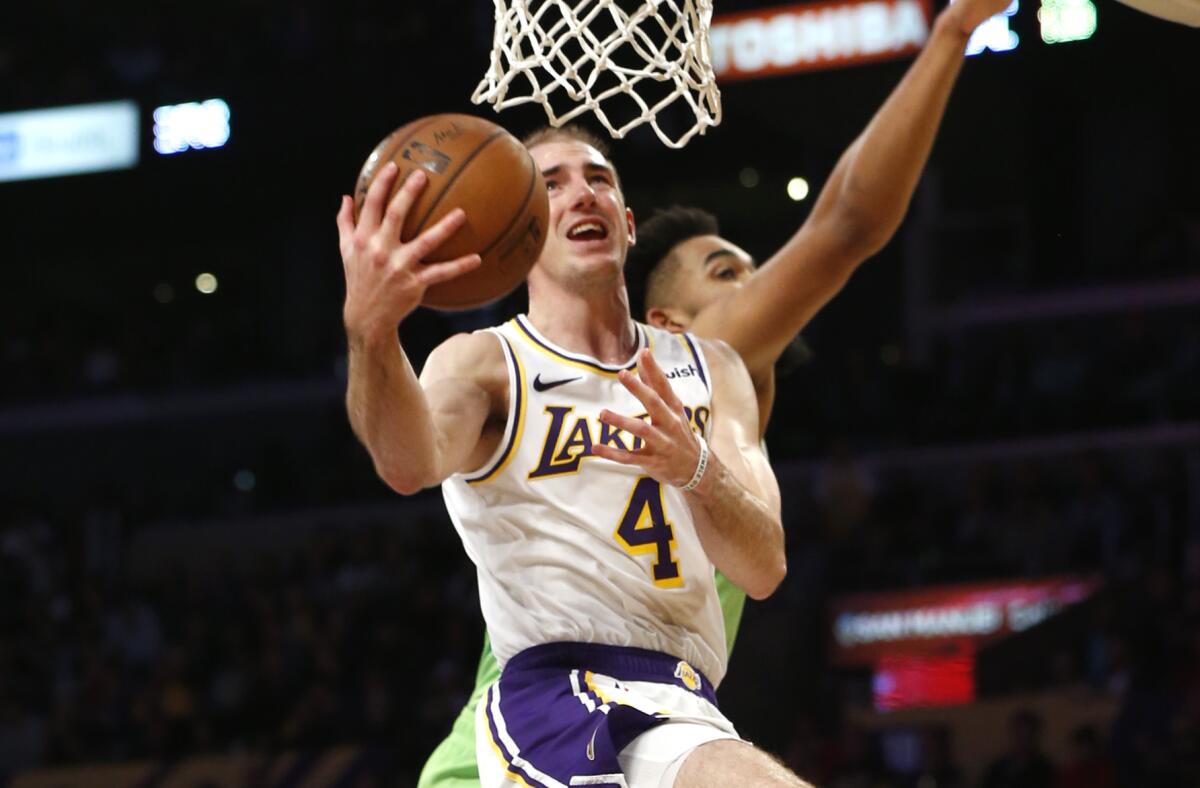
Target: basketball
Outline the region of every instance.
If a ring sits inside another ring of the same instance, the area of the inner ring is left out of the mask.
[[[409,242],[456,207],[465,210],[466,222],[424,262],[433,264],[473,253],[479,253],[483,264],[466,274],[431,286],[425,294],[422,305],[445,310],[467,309],[487,304],[511,292],[525,277],[541,252],[547,229],[549,205],[545,183],[530,154],[516,138],[496,124],[471,115],[441,114],[420,118],[396,130],[376,146],[361,169],[354,193],[354,210],[356,221],[372,181],[382,166],[392,160],[400,167],[388,201],[417,167],[425,171],[429,180],[405,219],[400,240]]]

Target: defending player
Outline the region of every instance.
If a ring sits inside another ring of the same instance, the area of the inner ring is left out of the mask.
[[[693,209],[672,209],[653,217],[640,228],[638,243],[630,252],[626,278],[645,280],[645,320],[652,325],[725,340],[741,355],[751,375],[759,405],[759,436],[765,433],[775,394],[775,364],[811,318],[842,288],[857,266],[885,246],[899,225],[928,156],[952,88],[961,68],[966,39],[979,23],[1005,7],[1005,0],[961,0],[940,14],[927,45],[870,123],[839,159],[808,218],[794,237],[758,269],[748,254],[719,235],[715,218]],[[469,788],[477,784],[474,762],[474,709],[482,691],[500,672],[485,640],[474,693],[447,738],[433,753],[420,777],[419,788]],[[727,650],[731,653],[746,596],[719,575],[717,580],[726,626]]]
[[[419,380],[396,339],[395,328],[419,303],[426,287],[478,265],[477,255],[427,267],[420,261],[464,221],[458,210],[408,244],[398,241],[405,214],[425,181],[418,170],[383,211],[396,171],[390,164],[372,186],[356,227],[348,197],[337,217],[348,290],[344,315],[351,350],[347,410],[382,479],[406,495],[440,482],[453,520],[479,575],[481,604],[502,673],[477,710],[476,756],[484,786],[512,780],[535,784],[699,785],[713,777],[723,784],[798,786],[802,782],[740,738],[716,707],[713,691],[725,672],[726,646],[712,565],[752,596],[766,597],[786,572],[777,487],[757,441],[758,417],[751,384],[741,360],[726,346],[635,324],[629,316],[622,269],[634,225],[608,160],[592,147],[567,137],[547,139],[530,150],[551,191],[547,245],[529,277],[530,312],[499,328],[453,337],[431,353]]]

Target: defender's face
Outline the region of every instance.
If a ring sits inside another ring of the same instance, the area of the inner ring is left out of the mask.
[[[634,233],[632,212],[626,207],[612,166],[598,150],[584,143],[573,140],[557,140],[534,146],[530,151],[545,180],[549,194],[550,210],[547,238],[537,265],[551,273],[570,271],[584,274],[597,270],[614,270],[619,273],[624,264],[625,255]]]
[[[741,248],[716,235],[706,235],[691,238],[677,245],[672,251],[679,263],[671,283],[671,290],[668,294],[672,313],[680,323],[688,321],[709,305],[744,286],[756,268],[753,258]]]

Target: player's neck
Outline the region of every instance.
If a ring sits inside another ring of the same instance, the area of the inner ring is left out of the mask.
[[[617,364],[626,362],[637,351],[637,335],[630,314],[625,286],[621,285],[605,291],[585,294],[573,292],[560,288],[546,288],[530,287],[528,317],[534,328],[549,340],[565,350],[594,358],[603,363]]]

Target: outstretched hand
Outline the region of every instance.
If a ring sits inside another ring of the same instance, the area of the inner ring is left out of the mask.
[[[337,216],[339,243],[346,279],[346,297],[343,316],[347,332],[352,336],[393,333],[399,323],[419,305],[428,287],[460,275],[477,267],[482,262],[478,254],[466,255],[450,261],[428,264],[422,261],[462,226],[466,216],[461,209],[455,209],[409,242],[402,242],[400,236],[407,214],[427,182],[427,176],[419,168],[409,176],[385,209],[385,202],[396,178],[398,167],[389,161],[370,185],[357,224],[354,219],[352,199],[344,194]]]
[[[942,13],[946,16],[947,20],[952,22],[953,27],[964,35],[969,37],[981,23],[1003,11],[1011,4],[1012,0],[952,0],[951,4]]]
[[[639,354],[637,374],[624,370],[618,373],[619,380],[645,407],[649,419],[630,418],[605,409],[600,414],[599,421],[641,438],[641,446],[635,450],[626,450],[605,444],[594,444],[592,450],[595,455],[621,464],[641,466],[652,477],[661,483],[681,487],[687,484],[695,473],[701,452],[699,440],[693,432],[682,404],[650,351],[644,348]]]

